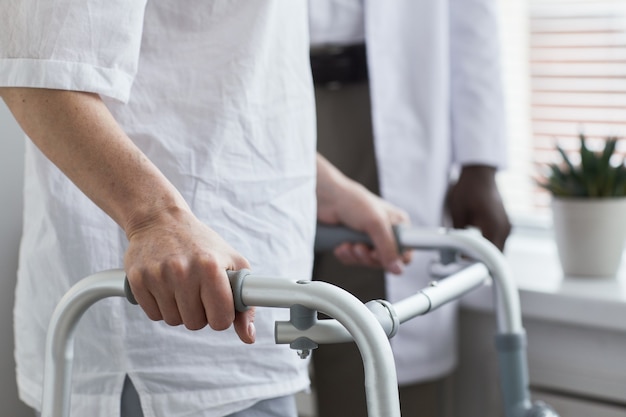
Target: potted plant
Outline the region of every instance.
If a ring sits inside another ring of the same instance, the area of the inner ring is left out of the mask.
[[[602,151],[594,152],[587,148],[585,134],[580,134],[580,147],[579,151],[580,163],[575,164],[560,146],[556,147],[563,160],[562,164],[550,164],[548,175],[540,185],[552,194],[552,208],[556,243],[562,267],[566,276],[577,276],[598,277],[615,276],[620,265],[626,233],[626,168],[623,157],[618,157],[615,152],[618,139],[613,137],[606,138]]]

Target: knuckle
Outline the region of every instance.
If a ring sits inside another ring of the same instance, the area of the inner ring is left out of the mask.
[[[132,268],[127,271],[127,277],[136,296],[141,297],[141,294],[145,292],[151,292],[151,289],[154,288],[154,284],[159,281],[160,273],[159,268],[154,265],[151,267],[145,265]]]
[[[233,319],[230,319],[226,317],[218,317],[210,320],[209,321],[209,325],[213,330],[220,331],[225,330],[229,328],[233,321]]]
[[[208,321],[204,320],[189,320],[184,322],[185,327],[189,330],[194,331],[200,330],[206,326]]]
[[[149,311],[145,311],[145,312],[149,319],[156,322],[156,321],[160,321],[163,320],[163,317],[160,312]]]
[[[205,254],[197,259],[195,261],[198,267],[207,274],[212,277],[221,274],[223,270],[215,258],[209,254]]]
[[[239,265],[239,269],[243,269],[244,268],[248,269],[251,267],[250,264],[246,258],[239,254],[238,253],[235,259],[237,265]]]
[[[169,273],[177,277],[183,277],[187,276],[189,269],[188,263],[185,257],[181,256],[171,256],[166,259],[161,267],[161,274]]]
[[[176,317],[168,316],[169,317],[164,317],[164,322],[169,325],[172,326],[177,326],[181,324],[182,324],[182,319],[181,321],[180,317]]]

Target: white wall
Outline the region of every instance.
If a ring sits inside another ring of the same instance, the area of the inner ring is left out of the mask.
[[[15,365],[13,353],[14,346],[13,333],[13,316],[14,290],[18,259],[18,249],[21,232],[22,206],[24,136],[1,99],[0,101],[0,198],[1,204],[0,215],[0,399],[1,415],[15,417],[33,417],[33,411],[18,400],[15,378]]]

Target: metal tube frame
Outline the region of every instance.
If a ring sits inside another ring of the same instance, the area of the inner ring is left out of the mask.
[[[397,328],[395,321],[402,322],[423,314],[481,285],[490,274],[495,282],[496,312],[501,349],[500,356],[509,375],[502,371],[501,376],[505,398],[505,412],[507,417],[537,416],[556,416],[549,407],[539,408],[530,404],[528,390],[524,338],[518,292],[505,259],[497,248],[475,233],[458,230],[445,230],[398,229],[396,232],[403,246],[415,249],[452,249],[481,262],[473,265],[394,305],[386,303],[392,328]],[[354,340],[361,352],[364,364],[368,413],[370,417],[400,417],[400,412],[394,359],[388,339],[390,325],[378,322],[387,320],[384,314],[375,316],[369,309],[351,294],[333,285],[316,281],[290,281],[283,278],[262,277],[249,274],[237,284],[237,303],[245,305],[289,308],[296,304],[322,312],[335,319],[316,322],[309,329],[299,330],[288,323],[276,323],[276,343],[288,343],[302,336],[320,343]],[[69,412],[74,330],[81,316],[94,303],[109,296],[124,296],[125,273],[118,269],[95,274],[80,281],[62,298],[51,319],[47,337],[42,417],[69,417]]]
[[[399,228],[400,239],[406,247],[417,249],[452,249],[457,251],[485,264],[495,282],[496,298],[496,310],[498,329],[499,333],[516,333],[523,332],[521,320],[521,311],[518,291],[508,264],[500,251],[490,242],[472,230],[445,229],[425,230],[419,229]]]
[[[376,317],[389,338],[395,335],[394,329],[401,324],[418,316],[424,315],[449,302],[483,285],[489,278],[489,272],[483,264],[475,263],[440,281],[437,281],[415,294],[393,304],[384,304],[390,310],[388,315],[377,315]],[[353,341],[350,334],[341,323],[333,319],[319,320],[308,329],[298,329],[291,321],[282,321],[276,323],[275,339],[277,344],[289,344],[300,338],[307,338],[319,344],[340,343]]]
[[[95,274],[81,280],[70,289],[59,302],[50,320],[46,341],[44,377],[42,405],[42,417],[69,417],[70,403],[70,393],[73,358],[74,336],[76,326],[86,310],[97,301],[112,296],[125,296],[124,289],[125,275],[123,271],[111,270]]]
[[[394,230],[399,248],[422,249],[429,250],[436,249],[447,256],[451,251],[483,263],[488,270],[494,282],[495,309],[497,324],[496,349],[498,353],[501,386],[506,417],[558,417],[557,413],[547,405],[541,402],[531,403],[529,389],[526,350],[526,335],[522,325],[522,317],[518,290],[509,267],[502,253],[476,230],[446,229],[423,229],[395,226]],[[368,236],[362,233],[344,229],[318,225],[316,240],[316,248],[322,250],[332,248],[345,241],[370,243]],[[420,296],[429,290],[425,289],[421,293],[402,301],[391,307],[390,315],[415,316],[420,314],[432,300]],[[340,334],[333,324],[325,324],[311,331],[311,337],[319,337],[318,333],[325,332],[335,335]],[[281,325],[280,330],[293,335],[291,327]],[[458,287],[458,295],[462,294],[464,290]],[[439,294],[443,303],[446,297]],[[452,275],[440,284],[452,279]]]
[[[333,285],[321,282],[301,281],[296,282],[278,278],[248,275],[241,286],[242,300],[245,305],[275,307],[289,307],[295,303],[324,312],[337,319],[350,333],[356,342],[364,359],[368,413],[372,417],[400,417],[397,383],[393,354],[386,335],[371,312],[353,295]],[[42,417],[69,417],[74,334],[77,324],[85,311],[96,302],[106,297],[117,296],[124,297],[125,272],[121,270],[111,270],[92,275],[75,284],[58,304],[51,319],[47,336],[42,408]]]
[[[297,304],[319,311],[333,317],[347,329],[359,348],[364,363],[366,396],[369,417],[387,417],[400,416],[397,382],[394,358],[387,336],[372,313],[358,299],[348,292],[328,283],[307,280],[294,282],[279,278],[248,276],[242,290],[242,300],[245,305],[276,307],[288,307]]]

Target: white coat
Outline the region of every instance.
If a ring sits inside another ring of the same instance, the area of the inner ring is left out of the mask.
[[[375,146],[382,197],[408,211],[414,226],[442,226],[444,200],[453,166],[468,164],[484,164],[501,168],[505,159],[504,110],[500,76],[496,0],[397,0],[393,2],[358,0],[313,0],[310,4],[311,40],[313,44],[366,42],[367,48]],[[456,304],[450,304],[428,315],[403,324],[398,335],[392,340],[399,380],[403,384],[432,379],[449,373],[456,364]],[[420,253],[401,276],[388,276],[386,282],[388,299],[392,301],[404,298],[424,287],[430,279],[427,271],[434,254]]]

